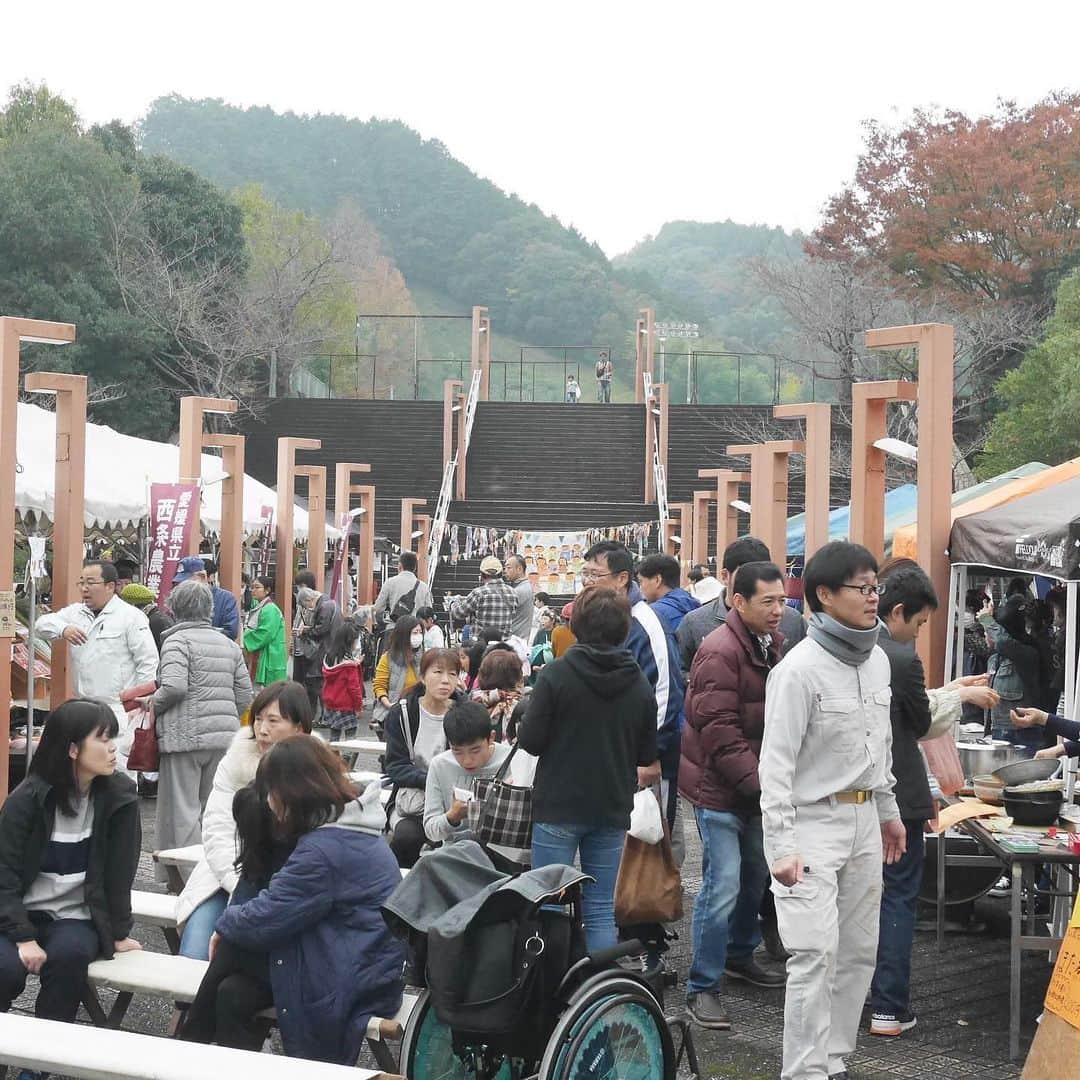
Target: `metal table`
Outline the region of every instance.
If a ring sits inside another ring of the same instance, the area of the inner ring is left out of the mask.
[[[1035,911],[1035,877],[1044,865],[1059,867],[1067,873],[1070,884],[1067,892],[1042,892],[1043,896],[1064,896],[1074,901],[1080,882],[1080,855],[1065,851],[1011,852],[1000,845],[998,837],[977,818],[967,818],[956,826],[974,839],[987,854],[977,855],[946,855],[946,833],[937,838],[937,941],[939,949],[943,946],[945,915],[945,874],[947,865],[987,865],[994,863],[1005,866],[1011,880],[1010,915],[1010,1011],[1009,1050],[1010,1060],[1016,1061],[1020,1053],[1021,966],[1023,951],[1055,952],[1064,938],[1050,934],[1036,934],[1038,916]],[[1026,887],[1029,897],[1026,935],[1023,927],[1022,896]]]

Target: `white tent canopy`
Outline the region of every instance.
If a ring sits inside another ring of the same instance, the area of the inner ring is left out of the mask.
[[[149,484],[176,482],[179,475],[179,446],[124,435],[103,425],[87,424],[84,525],[101,528],[134,526],[149,513]],[[22,514],[32,513],[53,518],[55,507],[55,414],[31,404],[18,403],[16,509]],[[226,477],[221,458],[204,453],[202,459],[201,523],[205,532],[219,532],[221,525],[222,480]],[[244,534],[259,533],[263,528],[262,507],[276,507],[277,496],[274,490],[246,475],[244,479]],[[299,504],[294,510],[294,532],[297,539],[307,539],[308,514]],[[340,533],[328,525],[327,534],[332,540]]]

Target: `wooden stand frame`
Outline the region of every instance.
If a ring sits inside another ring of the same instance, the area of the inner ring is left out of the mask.
[[[776,440],[755,444],[727,446],[729,456],[749,456],[751,463],[751,504],[750,532],[768,546],[772,561],[786,573],[789,457],[790,453],[805,453],[805,443],[799,441]]]

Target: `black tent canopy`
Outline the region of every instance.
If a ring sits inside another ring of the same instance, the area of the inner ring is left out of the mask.
[[[1036,491],[982,512],[960,517],[953,524],[950,542],[950,559],[953,564],[977,565],[1068,580],[1080,579],[1080,477],[1074,477],[1047,488]]]

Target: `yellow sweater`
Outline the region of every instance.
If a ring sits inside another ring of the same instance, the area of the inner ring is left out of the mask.
[[[378,661],[373,679],[373,689],[376,701],[389,694],[390,672],[389,653],[384,653]],[[415,664],[409,665],[401,693],[402,698],[420,679]]]

